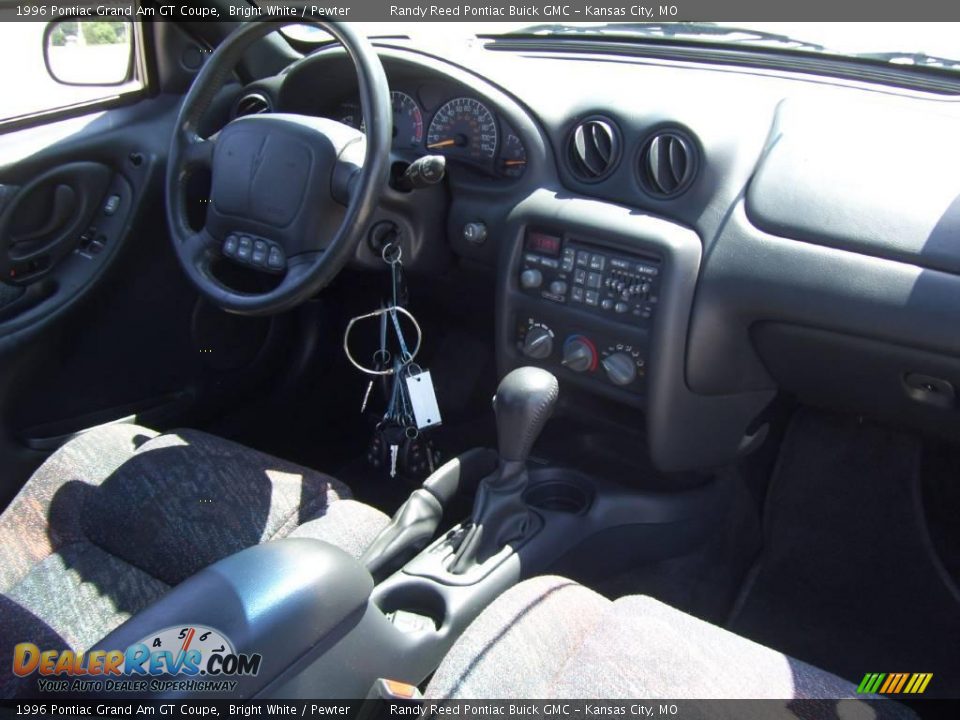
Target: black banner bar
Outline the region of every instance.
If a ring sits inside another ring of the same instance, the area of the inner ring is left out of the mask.
[[[525,22],[529,23],[722,21],[729,22],[770,21],[828,21],[863,22],[960,21],[960,4],[933,0],[912,0],[908,3],[894,0],[806,0],[801,3],[777,3],[766,0],[666,0],[610,1],[559,0],[555,2],[505,2],[498,0],[480,0],[476,2],[400,0],[291,0],[248,2],[242,0],[203,6],[192,3],[170,2],[64,0],[60,2],[0,0],[0,22],[45,21],[62,18],[216,21],[234,21],[273,18],[297,19],[320,18],[361,22],[415,21],[420,22]]]
[[[441,720],[488,720],[492,718],[550,718],[558,720],[606,717],[660,720],[798,718],[818,718],[903,717],[905,708],[896,706],[893,700],[590,700],[566,699],[544,700],[331,700],[155,700],[73,700],[64,698],[55,700],[19,701],[0,701],[0,718],[75,718],[79,717],[180,718],[247,718],[251,717],[342,718],[349,720],[395,720],[399,718],[435,718]],[[958,717],[960,701],[921,700],[911,702],[911,709],[921,718]]]

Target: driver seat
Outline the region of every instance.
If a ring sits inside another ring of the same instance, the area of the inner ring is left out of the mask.
[[[201,432],[183,430],[162,434],[130,423],[101,426],[72,439],[47,459],[0,517],[0,668],[0,697],[11,697],[18,688],[11,671],[14,645],[28,641],[44,649],[86,650],[134,614],[197,571],[248,546],[284,537],[310,537],[330,542],[358,558],[390,519],[380,511],[351,499],[349,487],[331,477]]]

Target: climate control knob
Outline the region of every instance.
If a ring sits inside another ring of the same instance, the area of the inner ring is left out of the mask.
[[[550,356],[553,350],[553,337],[548,329],[541,327],[531,327],[527,332],[524,338],[522,349],[523,354],[528,357],[535,359],[544,359]]]
[[[569,369],[579,373],[595,369],[597,359],[596,350],[592,342],[583,336],[572,336],[564,343],[562,364]]]
[[[620,351],[609,356],[601,362],[608,378],[614,384],[620,386],[625,386],[630,384],[637,378],[637,369],[633,358],[627,354]]]

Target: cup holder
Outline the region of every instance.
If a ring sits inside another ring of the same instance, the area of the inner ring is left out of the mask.
[[[572,514],[578,514],[587,510],[591,502],[591,495],[583,486],[569,479],[561,478],[551,478],[530,485],[524,494],[524,498],[528,505],[542,510]]]
[[[439,630],[445,621],[447,610],[446,601],[436,587],[426,582],[413,581],[390,587],[384,595],[374,600],[383,613],[391,618],[395,625],[410,629],[428,629]],[[424,627],[432,622],[432,628]]]

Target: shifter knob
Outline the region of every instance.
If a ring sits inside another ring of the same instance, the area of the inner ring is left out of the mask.
[[[535,442],[553,411],[559,392],[558,382],[554,375],[543,369],[532,367],[521,367],[507,374],[499,384],[494,400],[500,457],[502,462],[525,462]]]

